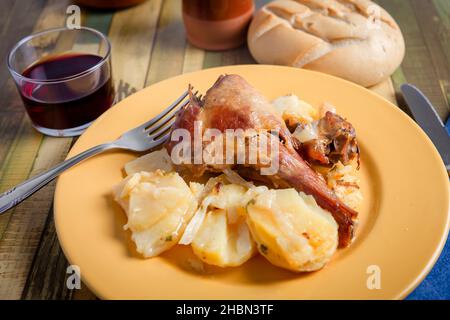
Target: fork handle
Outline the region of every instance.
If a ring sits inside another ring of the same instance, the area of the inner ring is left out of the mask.
[[[59,174],[83,160],[109,149],[120,148],[120,147],[113,143],[105,143],[91,148],[59,164],[54,167],[31,178],[25,181],[0,195],[0,215],[9,209],[15,206],[43,187],[59,175]]]

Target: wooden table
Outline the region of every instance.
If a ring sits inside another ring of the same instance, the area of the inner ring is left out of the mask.
[[[108,35],[112,43],[113,72],[119,100],[155,82],[183,73],[223,65],[255,63],[245,46],[227,52],[206,52],[187,44],[181,17],[181,0],[149,0],[143,4],[121,11],[94,11],[82,8],[82,25],[95,28]],[[0,191],[5,190],[63,160],[74,141],[70,138],[54,138],[41,135],[31,127],[13,82],[6,69],[6,58],[8,51],[19,39],[33,32],[65,25],[68,0],[3,0],[0,15],[0,29],[1,35],[0,54],[2,61],[0,68]],[[66,286],[66,275],[67,262],[60,248],[56,235],[52,211],[53,194],[55,186],[53,182],[17,207],[0,217],[0,299],[96,299],[85,285],[79,290],[68,290]],[[438,109],[439,115],[444,119],[449,113],[450,81],[450,2],[446,0],[378,0],[400,24],[407,44],[407,53],[403,64],[390,79],[372,89],[402,107],[404,102],[395,100],[399,85],[407,81],[421,88]],[[258,0],[258,7],[267,1]]]

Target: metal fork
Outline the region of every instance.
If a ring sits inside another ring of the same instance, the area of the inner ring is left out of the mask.
[[[188,91],[185,92],[157,116],[143,124],[121,135],[117,140],[95,146],[61,163],[56,166],[25,181],[0,195],[0,215],[9,209],[17,205],[51,181],[64,171],[68,169],[81,161],[107,150],[116,149],[121,149],[139,152],[149,150],[162,144],[170,135],[170,129],[176,119],[176,113],[187,104],[189,100],[182,101],[189,95]],[[198,92],[193,93],[197,98],[201,99],[201,96],[197,96]]]

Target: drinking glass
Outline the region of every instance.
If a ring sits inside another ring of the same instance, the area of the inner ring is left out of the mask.
[[[27,112],[34,127],[41,133],[52,136],[73,136],[80,135],[92,122],[112,105],[114,100],[114,92],[111,68],[111,46],[106,36],[97,30],[85,27],[79,29],[57,28],[44,31],[28,36],[21,40],[14,46],[9,54],[7,62],[9,70],[15,82]]]

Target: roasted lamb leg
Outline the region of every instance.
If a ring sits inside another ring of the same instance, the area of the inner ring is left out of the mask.
[[[201,130],[208,128],[213,128],[223,132],[227,129],[252,129],[262,131],[276,130],[278,134],[278,171],[272,175],[260,175],[261,166],[257,164],[246,163],[238,165],[229,165],[230,169],[234,169],[242,175],[257,180],[265,181],[278,188],[292,187],[307,194],[312,195],[320,206],[332,214],[339,226],[339,247],[345,247],[349,245],[353,236],[353,219],[357,217],[357,212],[347,206],[337,198],[333,191],[328,188],[324,179],[311,168],[296,151],[298,142],[291,135],[282,119],[276,115],[267,99],[239,75],[226,75],[220,77],[208,91],[202,100],[197,99],[194,95],[190,94],[190,103],[178,113],[173,130],[180,128],[188,130],[194,138],[194,121],[201,121]],[[181,164],[179,168],[188,169],[195,175],[200,175],[207,171],[216,171],[222,167],[212,166],[205,163],[189,164]],[[169,141],[166,145],[169,155],[178,141]]]

